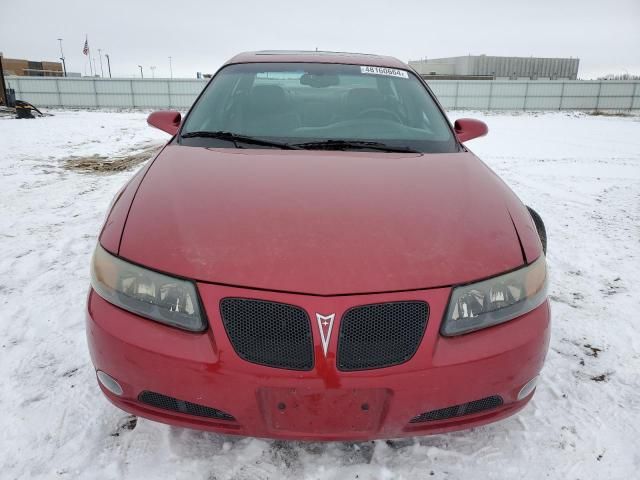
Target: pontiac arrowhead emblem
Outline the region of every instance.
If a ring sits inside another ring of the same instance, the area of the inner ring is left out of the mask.
[[[323,315],[316,313],[316,316],[321,337],[322,344],[325,357],[326,357],[331,334],[334,320],[336,314]]]

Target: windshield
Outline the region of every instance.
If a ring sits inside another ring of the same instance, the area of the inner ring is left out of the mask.
[[[309,63],[254,63],[230,65],[222,69],[210,83],[186,119],[179,142],[188,145],[240,148],[278,148],[278,144],[293,145],[297,148],[364,149],[391,149],[434,153],[457,151],[458,147],[445,118],[421,82],[410,71],[355,65]],[[264,140],[264,142],[242,142],[243,137]]]

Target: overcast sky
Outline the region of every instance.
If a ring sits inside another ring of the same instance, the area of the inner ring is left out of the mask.
[[[99,71],[98,47],[111,56],[112,75],[117,76],[139,76],[138,64],[143,65],[145,77],[151,75],[151,66],[155,66],[155,77],[169,76],[169,55],[173,60],[173,76],[194,77],[197,71],[212,73],[228,58],[241,51],[267,49],[313,49],[388,54],[404,60],[475,54],[514,56],[580,57],[580,78],[593,78],[606,73],[640,73],[640,0],[392,0],[369,0],[361,1],[335,0],[270,2],[254,0],[205,1],[119,0],[0,0],[0,49],[6,57],[56,61],[60,56],[57,38],[62,38],[68,71],[89,73],[89,64],[82,51],[86,33]],[[107,67],[103,58],[105,75]]]

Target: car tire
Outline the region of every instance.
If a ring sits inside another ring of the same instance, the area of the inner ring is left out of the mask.
[[[547,252],[547,238],[546,229],[543,221],[539,214],[534,210],[531,207],[527,206],[527,208],[533,220],[537,230],[542,246],[545,256]]]

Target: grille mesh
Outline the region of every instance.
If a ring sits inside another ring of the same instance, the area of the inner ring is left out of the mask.
[[[148,391],[144,391],[139,394],[138,399],[141,402],[161,409],[174,411],[195,416],[213,418],[225,420],[235,420],[234,417],[222,411],[209,407],[181,400],[168,396],[154,392]]]
[[[342,318],[338,342],[337,365],[339,370],[350,371],[380,368],[401,364],[409,360],[415,353],[418,348],[424,334],[428,318],[429,309],[427,303],[420,301],[403,301],[368,305],[356,307],[347,311]]]
[[[242,358],[253,363],[279,368],[298,370],[311,370],[313,366],[313,343],[309,318],[306,311],[298,307],[285,304],[258,300],[235,298],[224,298],[220,305],[224,326],[236,352]]]
[[[496,408],[503,404],[503,399],[499,396],[491,396],[481,399],[459,405],[444,408],[423,413],[411,419],[410,423],[418,423],[432,421],[442,420],[450,418],[458,417]]]

